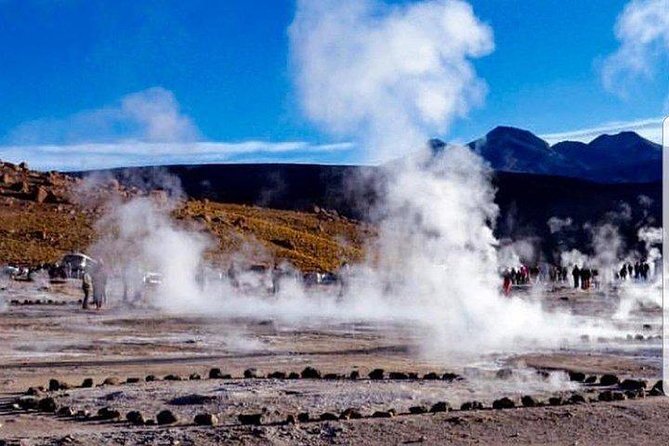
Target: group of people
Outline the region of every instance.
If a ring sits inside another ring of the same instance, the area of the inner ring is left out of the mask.
[[[86,268],[82,276],[82,288],[84,295],[82,306],[83,309],[89,309],[89,301],[92,300],[91,304],[95,305],[96,309],[100,309],[106,302],[107,298],[107,287],[108,275],[103,261],[99,261]]]
[[[572,270],[573,286],[576,290],[580,287],[583,290],[588,290],[593,284],[595,288],[598,288],[599,282],[596,280],[599,275],[599,270],[590,268],[584,265],[584,266],[580,268],[575,264]]]
[[[623,264],[620,270],[616,274],[616,279],[623,280],[640,280],[646,281],[649,277],[650,271],[650,267],[649,263],[645,261],[637,261],[633,266],[631,263],[627,263]]]

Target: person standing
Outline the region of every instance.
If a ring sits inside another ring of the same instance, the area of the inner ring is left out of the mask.
[[[88,309],[88,303],[93,291],[93,280],[92,275],[88,268],[86,268],[83,273],[82,278],[82,288],[84,296],[82,307],[84,309]]]
[[[572,272],[574,288],[577,289],[579,288],[579,284],[580,270],[577,265],[574,265],[574,269],[573,267]]]

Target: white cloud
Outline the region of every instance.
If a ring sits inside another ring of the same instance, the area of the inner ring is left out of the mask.
[[[25,144],[67,144],[87,142],[105,142],[126,140],[157,142],[192,141],[199,139],[199,130],[189,117],[181,113],[179,105],[172,92],[160,87],[155,87],[126,95],[114,104],[97,109],[83,111],[60,119],[40,119],[25,123],[10,132],[7,139],[12,143]]]
[[[563,141],[579,141],[587,143],[599,136],[603,134],[615,134],[624,131],[633,131],[645,138],[658,144],[662,144],[662,118],[653,118],[623,122],[612,122],[589,128],[578,129],[562,132],[541,135],[539,136],[551,144]]]
[[[390,158],[415,148],[431,135],[445,133],[452,120],[467,113],[470,108],[482,102],[487,87],[477,76],[470,60],[491,53],[494,47],[492,30],[478,20],[469,4],[459,0],[431,0],[408,4],[390,6],[375,0],[324,0],[320,1],[298,0],[295,18],[289,30],[292,62],[300,101],[307,117],[323,129],[339,137],[354,138],[369,148],[368,158],[376,161]]]
[[[66,145],[24,145],[0,146],[0,159],[9,160],[16,162],[27,161],[31,168],[42,170],[76,171],[107,168],[158,165],[223,163],[230,162],[273,162],[330,163],[337,162],[354,152],[355,146],[349,143],[316,145],[303,142],[285,142],[275,143],[259,141],[251,141],[236,143],[210,142],[158,143],[128,141],[112,143],[86,143]]]
[[[669,0],[631,0],[617,18],[615,29],[616,38],[620,43],[619,48],[605,60],[602,72],[602,78],[605,88],[618,93],[624,93],[628,82],[640,77],[651,78],[655,75],[655,67],[660,60],[666,60],[669,53]]]

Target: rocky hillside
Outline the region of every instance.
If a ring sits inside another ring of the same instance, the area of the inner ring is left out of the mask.
[[[0,163],[0,265],[9,263],[31,265],[58,260],[63,254],[72,251],[85,251],[96,238],[95,222],[105,211],[107,199],[111,194],[126,200],[143,193],[157,193],[125,186],[114,180],[92,185],[80,179],[55,172],[44,173],[29,170],[25,164]],[[214,242],[208,255],[220,261],[241,250],[247,250],[258,263],[285,259],[301,269],[328,271],[336,268],[344,261],[353,261],[361,258],[363,240],[374,232],[371,227],[322,208],[314,207],[308,212],[269,209],[257,206],[218,203],[207,199],[183,199],[173,214],[179,224],[210,233]]]

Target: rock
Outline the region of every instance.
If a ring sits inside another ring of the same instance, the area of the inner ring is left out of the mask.
[[[303,413],[299,413],[297,417],[298,422],[302,422],[302,423],[310,421],[310,417],[308,412],[301,412]]]
[[[286,379],[287,377],[286,372],[276,371],[271,373],[266,376],[271,379]]]
[[[166,381],[182,381],[183,379],[181,376],[172,374],[167,374],[163,379]]]
[[[121,418],[121,415],[119,411],[108,407],[104,407],[100,409],[99,409],[97,413],[97,417],[102,420],[116,420]]]
[[[647,382],[644,380],[625,379],[619,384],[619,388],[624,391],[629,390],[634,391],[647,388]]]
[[[44,412],[49,412],[51,413],[56,411],[57,407],[55,400],[51,397],[47,397],[40,400],[39,399],[38,406],[38,410]]]
[[[135,425],[144,425],[146,421],[142,413],[138,411],[131,411],[126,414],[126,420],[132,424]]]
[[[145,381],[148,382],[153,382],[158,380],[156,376],[154,375],[148,375],[145,377]]]
[[[43,392],[41,385],[40,387],[31,387],[26,391],[26,395],[28,395],[39,396],[44,394],[44,390]]]
[[[339,419],[339,418],[336,414],[329,412],[324,412],[319,416],[320,421],[334,421]]]
[[[17,403],[20,408],[24,410],[34,410],[38,408],[39,403],[40,399],[34,396],[25,396],[18,399]]]
[[[641,334],[636,334],[634,337],[635,340],[639,340],[640,341],[644,340],[644,336]]]
[[[50,195],[49,191],[45,188],[41,186],[38,186],[33,193],[33,200],[37,203],[42,203],[46,202]]]
[[[121,382],[120,378],[116,377],[109,377],[105,379],[102,384],[105,385],[117,385],[121,384]]]
[[[83,409],[77,411],[75,417],[78,419],[82,420],[89,419],[91,416],[90,412],[87,410]]]
[[[610,386],[615,385],[619,383],[619,379],[616,375],[610,374],[606,374],[601,376],[599,381],[601,386]]]
[[[140,378],[136,377],[129,377],[126,379],[126,383],[129,384],[133,384],[138,383],[140,382]]]
[[[538,401],[533,397],[529,395],[526,395],[521,398],[521,404],[525,407],[534,407],[538,405]]]
[[[58,416],[63,417],[74,417],[76,413],[72,408],[68,406],[64,406],[59,409],[56,413]]]
[[[423,377],[424,380],[436,380],[440,379],[440,377],[437,373],[433,372],[432,372],[425,374]]]
[[[250,379],[254,378],[258,378],[262,377],[260,376],[255,368],[248,368],[250,369],[246,369],[243,373],[244,378]]]
[[[601,401],[606,402],[613,401],[613,392],[612,392],[609,390],[602,392],[598,395],[598,400]]]
[[[350,372],[349,378],[352,380],[356,380],[359,379],[360,375],[359,371],[355,370]]]
[[[362,414],[356,409],[352,408],[347,408],[341,413],[340,418],[341,419],[346,419],[344,420],[353,419],[360,419],[362,418]]]
[[[56,391],[60,390],[61,386],[61,384],[59,380],[55,379],[50,379],[48,387],[49,391]]]
[[[328,380],[336,380],[340,378],[340,377],[338,374],[334,373],[328,373],[323,376],[323,379]]]
[[[584,396],[580,394],[576,393],[574,394],[573,394],[569,397],[568,402],[571,404],[581,404],[586,403],[586,400]]]
[[[209,372],[209,379],[230,379],[232,378],[230,374],[223,374],[220,368],[212,368]]]
[[[390,418],[394,417],[396,413],[394,409],[389,409],[391,410],[383,411],[376,411],[372,414],[372,418]]]
[[[296,372],[290,372],[287,378],[292,380],[301,378],[300,377],[300,374]]]
[[[643,324],[642,329],[647,331],[652,330],[652,325],[650,324]]]
[[[626,399],[625,395],[621,392],[612,392],[612,397],[613,401],[622,401]]]
[[[586,377],[584,373],[580,372],[569,371],[569,375],[570,381],[575,382],[581,382],[585,381]]]
[[[592,384],[596,383],[597,379],[597,377],[593,375],[589,376],[584,380],[585,385],[586,384]]]
[[[513,371],[509,368],[504,368],[497,371],[496,376],[499,379],[501,379],[505,380],[511,378],[513,374]]]
[[[449,382],[457,380],[460,380],[461,378],[458,374],[452,373],[446,373],[442,376],[442,380],[449,381]]]
[[[494,401],[492,405],[493,409],[507,409],[514,408],[515,406],[515,402],[509,398],[508,397],[504,397],[502,398]]]
[[[428,408],[424,406],[413,406],[409,408],[409,413],[414,414],[423,414],[428,412]]]
[[[450,410],[451,408],[450,404],[447,402],[445,402],[441,401],[443,402],[438,402],[433,405],[430,409],[431,414],[432,413],[445,412]]]
[[[199,405],[206,404],[211,402],[216,401],[217,397],[215,396],[196,394],[191,394],[187,395],[181,396],[169,400],[169,404],[172,405],[184,406],[185,405]]]
[[[191,380],[201,380],[201,375],[197,373],[193,373],[191,374],[190,374],[188,379]]]
[[[238,415],[239,422],[243,425],[262,425],[263,413],[256,413],[254,414],[242,414]]]
[[[637,399],[639,396],[639,391],[637,390],[628,390],[624,392],[624,394],[627,399]],[[643,390],[640,391],[643,392]]]
[[[209,426],[214,426],[218,425],[219,421],[217,416],[213,414],[207,413],[203,413],[195,416],[194,418],[194,422],[196,425]]]
[[[659,379],[653,386],[650,393],[651,396],[657,396],[664,395],[663,388],[663,381]]]
[[[172,424],[176,423],[178,420],[177,416],[172,412],[169,410],[163,410],[156,415],[156,420],[157,424],[161,425],[165,425]]]
[[[559,406],[564,404],[564,401],[562,397],[558,396],[553,396],[555,397],[550,397],[548,401],[549,405],[554,406]]]
[[[320,379],[321,377],[321,373],[316,369],[312,367],[307,367],[301,372],[301,377],[305,379]]]
[[[285,421],[284,420],[284,424],[292,425],[297,423],[297,420],[294,414],[288,414]]]
[[[369,379],[374,380],[382,380],[384,377],[384,370],[378,368],[373,370],[368,374]]]
[[[472,410],[478,410],[483,409],[483,405],[481,402],[477,401],[468,401],[470,402],[466,402],[461,405],[461,410],[465,411]]]
[[[389,375],[389,379],[396,380],[405,380],[409,379],[409,377],[406,373],[398,372],[390,372]]]

